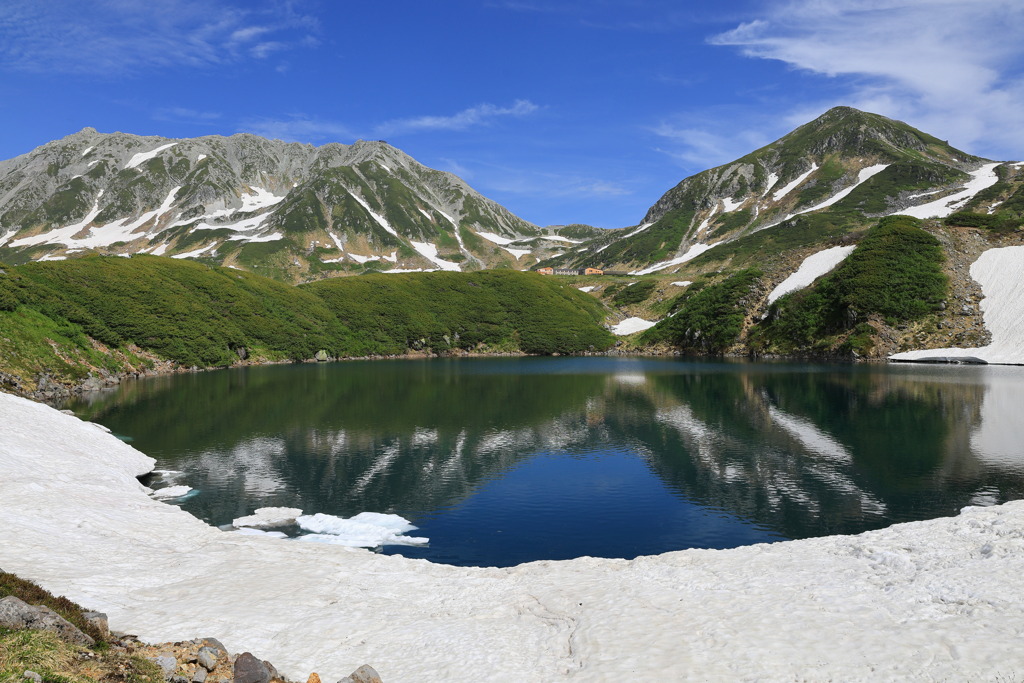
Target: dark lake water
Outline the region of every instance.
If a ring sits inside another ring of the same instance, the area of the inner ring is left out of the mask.
[[[965,505],[989,505],[1024,497],[1024,368],[987,366],[823,365],[596,357],[370,361],[260,367],[164,377],[130,383],[68,406],[82,417],[100,422],[158,461],[158,468],[182,472],[175,483],[192,486],[193,494],[174,502],[212,525],[224,525],[261,507],[282,506],[347,518],[363,511],[398,514],[420,528],[411,535],[430,538],[427,546],[384,545],[380,551],[452,564],[505,566],[533,560],[597,556],[626,558],[688,548],[726,548],[755,543],[877,529],[894,523],[956,514]]]

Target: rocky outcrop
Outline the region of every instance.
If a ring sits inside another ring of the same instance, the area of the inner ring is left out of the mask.
[[[95,641],[72,624],[52,610],[42,605],[37,606],[28,604],[14,596],[8,596],[0,600],[0,626],[12,629],[31,629],[42,630],[56,633],[61,639],[77,645],[88,646],[94,645]]]

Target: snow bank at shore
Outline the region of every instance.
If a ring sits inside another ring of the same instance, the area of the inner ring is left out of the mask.
[[[275,663],[286,675],[302,681],[315,668],[324,680],[335,680],[363,663],[371,663],[388,683],[415,681],[692,680],[696,681],[781,680],[1010,680],[1024,668],[1024,582],[1024,502],[965,510],[959,517],[906,524],[871,533],[747,547],[728,551],[683,551],[629,561],[587,558],[561,562],[538,562],[507,569],[460,568],[348,548],[219,531],[173,506],[152,500],[134,477],[150,469],[153,461],[100,429],[42,405],[0,393],[0,566],[109,615],[112,626],[156,642],[215,635],[232,651],[251,651]]]
[[[1001,364],[1024,365],[1024,245],[989,249],[982,253],[970,268],[971,277],[981,285],[984,296],[980,305],[986,327],[992,335],[991,343],[984,347],[974,348],[946,348],[908,351],[892,355],[889,359],[903,361],[952,360],[966,358],[979,359],[988,363]]]

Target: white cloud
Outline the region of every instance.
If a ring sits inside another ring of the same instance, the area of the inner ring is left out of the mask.
[[[211,124],[221,118],[221,113],[217,112],[204,111],[178,106],[156,109],[152,114],[153,119],[160,121],[168,121],[199,124]]]
[[[629,188],[617,183],[580,175],[544,172],[519,172],[506,169],[497,171],[481,184],[491,191],[547,198],[578,198],[601,199],[621,197],[633,193]]]
[[[1019,125],[1024,104],[1021,59],[1024,54],[1024,3],[1014,0],[795,0],[776,6],[766,14],[712,38],[712,44],[739,47],[746,56],[780,61],[796,69],[837,79],[844,94],[803,108],[804,113],[814,110],[815,115],[834,104],[846,104],[906,121],[969,152],[1006,157],[1024,154],[1024,126]]]
[[[539,109],[537,105],[527,100],[515,100],[511,107],[502,107],[487,103],[478,105],[447,116],[426,116],[388,121],[375,127],[378,135],[391,135],[428,130],[462,130],[487,123],[495,118],[508,116],[521,117],[531,114]]]
[[[675,159],[686,169],[700,171],[730,162],[768,143],[771,139],[758,130],[746,128],[737,129],[737,118],[733,117],[716,122],[702,116],[699,120],[692,120],[679,123],[663,122],[651,129],[653,133],[664,140],[666,146],[655,148]]]
[[[179,66],[193,67],[236,63],[243,59],[260,59],[274,52],[307,45],[309,32],[317,28],[314,20],[294,13],[289,6],[263,1],[248,3],[244,9],[220,0],[95,0],[84,6],[75,0],[5,0],[0,5],[0,69],[33,72],[51,72],[95,75],[113,77],[149,69]]]
[[[358,138],[347,126],[338,122],[308,117],[302,114],[294,114],[284,118],[262,118],[245,120],[238,128],[239,132],[246,132],[273,139],[279,139],[288,142],[319,143],[324,142],[341,142],[347,145]]]

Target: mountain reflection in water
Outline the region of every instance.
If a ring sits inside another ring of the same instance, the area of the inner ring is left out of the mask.
[[[68,407],[133,439],[133,445],[158,459],[158,468],[183,471],[179,481],[199,491],[180,505],[216,526],[266,506],[293,507],[347,517],[363,511],[393,512],[410,519],[431,542],[427,548],[387,547],[383,550],[457,564],[508,565],[524,561],[589,555],[629,557],[691,547],[727,547],[773,540],[865,531],[898,522],[955,514],[964,505],[998,503],[1024,496],[1024,455],[1016,407],[1024,403],[1024,368],[983,366],[947,367],[724,362],[596,357],[378,361],[244,368],[131,382]]]

